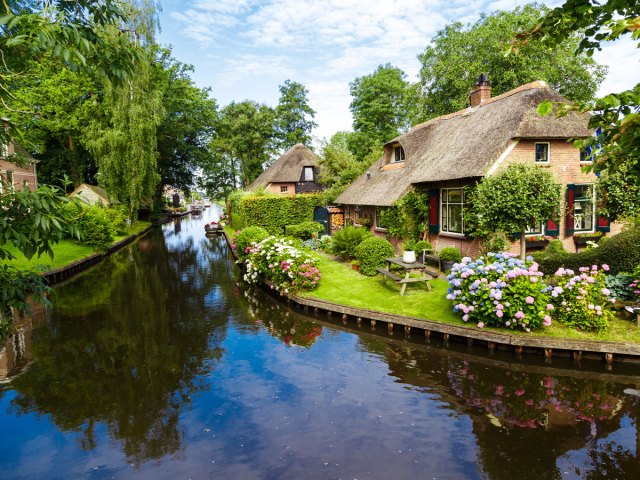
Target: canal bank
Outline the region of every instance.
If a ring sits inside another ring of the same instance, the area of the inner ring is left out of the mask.
[[[609,365],[615,362],[629,362],[640,363],[640,344],[619,342],[569,339],[527,334],[517,335],[495,331],[482,330],[461,325],[455,325],[432,320],[344,305],[313,297],[312,293],[302,296],[297,294],[285,295],[277,292],[270,285],[265,284],[268,291],[278,296],[281,300],[305,310],[312,310],[316,313],[322,312],[329,317],[338,316],[343,322],[352,321],[360,325],[365,321],[373,328],[381,328],[389,331],[400,330],[408,333],[416,331],[428,338],[436,336],[442,339],[445,343],[454,342],[483,346],[490,351],[501,350],[510,351],[519,356],[528,353],[541,355],[550,360],[553,356],[570,357],[577,361],[584,359],[590,359],[602,361]],[[224,235],[230,250],[237,261],[236,254],[232,247],[228,232],[224,231]]]

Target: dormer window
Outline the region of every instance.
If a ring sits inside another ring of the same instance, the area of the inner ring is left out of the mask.
[[[395,145],[397,146],[394,146],[394,150],[392,159],[392,163],[401,162],[405,161],[405,153],[403,147],[399,145]]]
[[[309,166],[305,166],[304,169],[304,181],[312,181],[314,180],[313,167]]]

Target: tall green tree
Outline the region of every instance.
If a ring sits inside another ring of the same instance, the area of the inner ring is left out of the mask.
[[[275,110],[275,132],[281,149],[286,150],[299,143],[307,145],[311,142],[311,132],[317,125],[313,120],[316,112],[309,105],[307,96],[308,92],[304,85],[294,81],[287,80],[279,87],[280,93],[280,97],[279,102]]]
[[[322,143],[320,157],[319,161],[320,165],[320,170],[319,183],[326,188],[324,193],[328,203],[333,202],[338,195],[366,169],[368,165],[365,161],[358,161],[349,148],[349,136],[354,134],[351,132],[340,131],[334,134],[329,140]]]
[[[166,184],[186,191],[194,186],[195,173],[203,168],[210,160],[211,154],[208,148],[214,133],[214,127],[217,120],[217,105],[215,100],[209,97],[209,90],[197,88],[189,75],[194,67],[182,63],[172,58],[170,49],[159,49],[156,54],[156,59],[152,65],[152,82],[153,88],[162,92],[162,115],[157,129],[158,169],[160,176],[158,187],[159,192]]]
[[[468,202],[471,206],[469,218],[464,222],[473,225],[473,236],[481,237],[490,232],[499,230],[511,235],[520,234],[520,258],[525,260],[525,234],[527,227],[535,226],[549,219],[557,220],[561,205],[561,185],[557,183],[551,173],[529,164],[511,164],[496,174],[485,178],[472,189]]]
[[[518,55],[505,55],[515,35],[523,29],[531,28],[547,8],[533,3],[508,11],[498,11],[489,15],[483,14],[476,23],[465,25],[460,22],[454,22],[438,32],[432,42],[418,58],[422,64],[420,72],[421,104],[416,122],[453,112],[469,106],[469,94],[480,74],[488,73],[492,86],[492,95],[498,95],[526,83],[537,80],[544,80],[555,90],[570,99],[586,101],[592,99],[606,72],[606,68],[598,64],[588,55],[574,53],[580,41],[577,35],[569,35],[552,48],[540,43],[523,44]]]
[[[620,191],[637,192],[640,188],[640,82],[632,88],[593,100],[568,97],[573,103],[558,105],[554,112],[561,116],[570,111],[591,111],[590,126],[598,131],[598,136],[575,143],[579,148],[591,150],[595,157],[591,170],[605,174],[612,180],[608,184],[617,190],[610,193],[621,201]],[[570,38],[578,38],[580,42],[575,47],[575,56],[592,55],[595,50],[600,50],[604,44],[629,36],[635,42],[640,42],[640,3],[626,0],[611,0],[604,2],[589,0],[568,0],[563,5],[548,12],[528,28],[523,28],[513,41],[512,49],[518,58],[527,47],[540,46],[549,49],[556,49]],[[609,209],[616,216],[637,215],[638,206],[628,197],[626,202],[617,202],[616,206]],[[555,106],[546,102],[539,107],[539,114],[550,114]]]
[[[352,98],[350,108],[353,118],[353,126],[354,134],[349,137],[349,147],[358,160],[362,160],[374,150],[379,152],[383,144],[397,136],[410,126],[408,111],[408,104],[410,85],[405,79],[406,75],[402,70],[389,64],[378,66],[375,72],[369,75],[356,78],[350,85],[350,91]]]
[[[223,180],[227,186],[230,182],[234,187],[247,187],[263,170],[264,166],[272,160],[275,112],[271,107],[248,100],[241,102],[233,102],[221,109],[215,129],[216,135],[210,146],[212,161],[204,168],[203,176]],[[229,174],[219,172],[224,168]]]

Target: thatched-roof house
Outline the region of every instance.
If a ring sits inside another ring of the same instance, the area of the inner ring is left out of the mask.
[[[70,195],[72,197],[77,197],[84,202],[90,205],[94,205],[99,204],[105,206],[109,206],[118,202],[113,201],[105,190],[100,187],[83,183],[78,186]]]
[[[249,185],[248,190],[255,190],[260,188],[264,188],[271,192],[281,194],[307,193],[321,190],[321,186],[317,183],[318,171],[318,157],[308,148],[302,144],[296,144],[282,155],[257,178]]]
[[[26,188],[33,190],[37,188],[36,160],[32,158],[26,150],[18,144],[10,140],[5,142],[0,137],[0,194],[7,190],[16,191],[22,191]],[[5,118],[1,118],[2,125],[6,132],[8,132],[9,126],[9,120]]]
[[[463,187],[493,173],[502,166],[512,162],[534,163],[551,170],[567,191],[568,215],[559,225],[549,222],[541,226],[532,226],[531,232],[567,239],[567,246],[574,247],[570,238],[574,232],[609,231],[608,220],[596,217],[595,206],[594,175],[581,172],[586,159],[567,139],[593,135],[588,126],[589,115],[573,113],[557,119],[554,115],[542,117],[537,114],[537,107],[543,100],[560,101],[565,100],[541,81],[533,82],[492,98],[489,80],[483,74],[471,95],[471,107],[454,113],[436,118],[414,127],[408,132],[388,142],[384,147],[384,155],[341,194],[335,202],[345,206],[349,218],[357,224],[363,215],[374,219],[373,232],[386,232],[380,221],[380,209],[391,206],[414,188],[419,187],[429,190],[429,226],[430,238],[437,248],[454,245],[470,256],[477,253],[479,245],[465,238],[464,205],[465,201]]]

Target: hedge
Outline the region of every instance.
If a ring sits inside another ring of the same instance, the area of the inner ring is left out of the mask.
[[[324,226],[320,223],[312,221],[308,221],[295,225],[287,225],[285,229],[286,236],[300,239],[305,240],[312,238],[315,234],[316,238],[321,232],[324,232]]]
[[[567,268],[577,271],[579,267],[606,264],[610,267],[610,274],[614,275],[621,272],[632,272],[640,263],[640,227],[635,227],[624,231],[610,238],[602,239],[598,247],[577,253],[551,253],[547,251],[537,252],[533,258],[538,262],[541,271],[551,276],[561,267]]]
[[[258,195],[242,192],[231,195],[229,199],[232,225],[236,230],[249,226],[260,226],[266,229],[271,235],[283,235],[287,225],[293,225],[313,220],[313,213],[314,207],[323,205],[323,196],[319,193],[287,196],[273,195]]]

